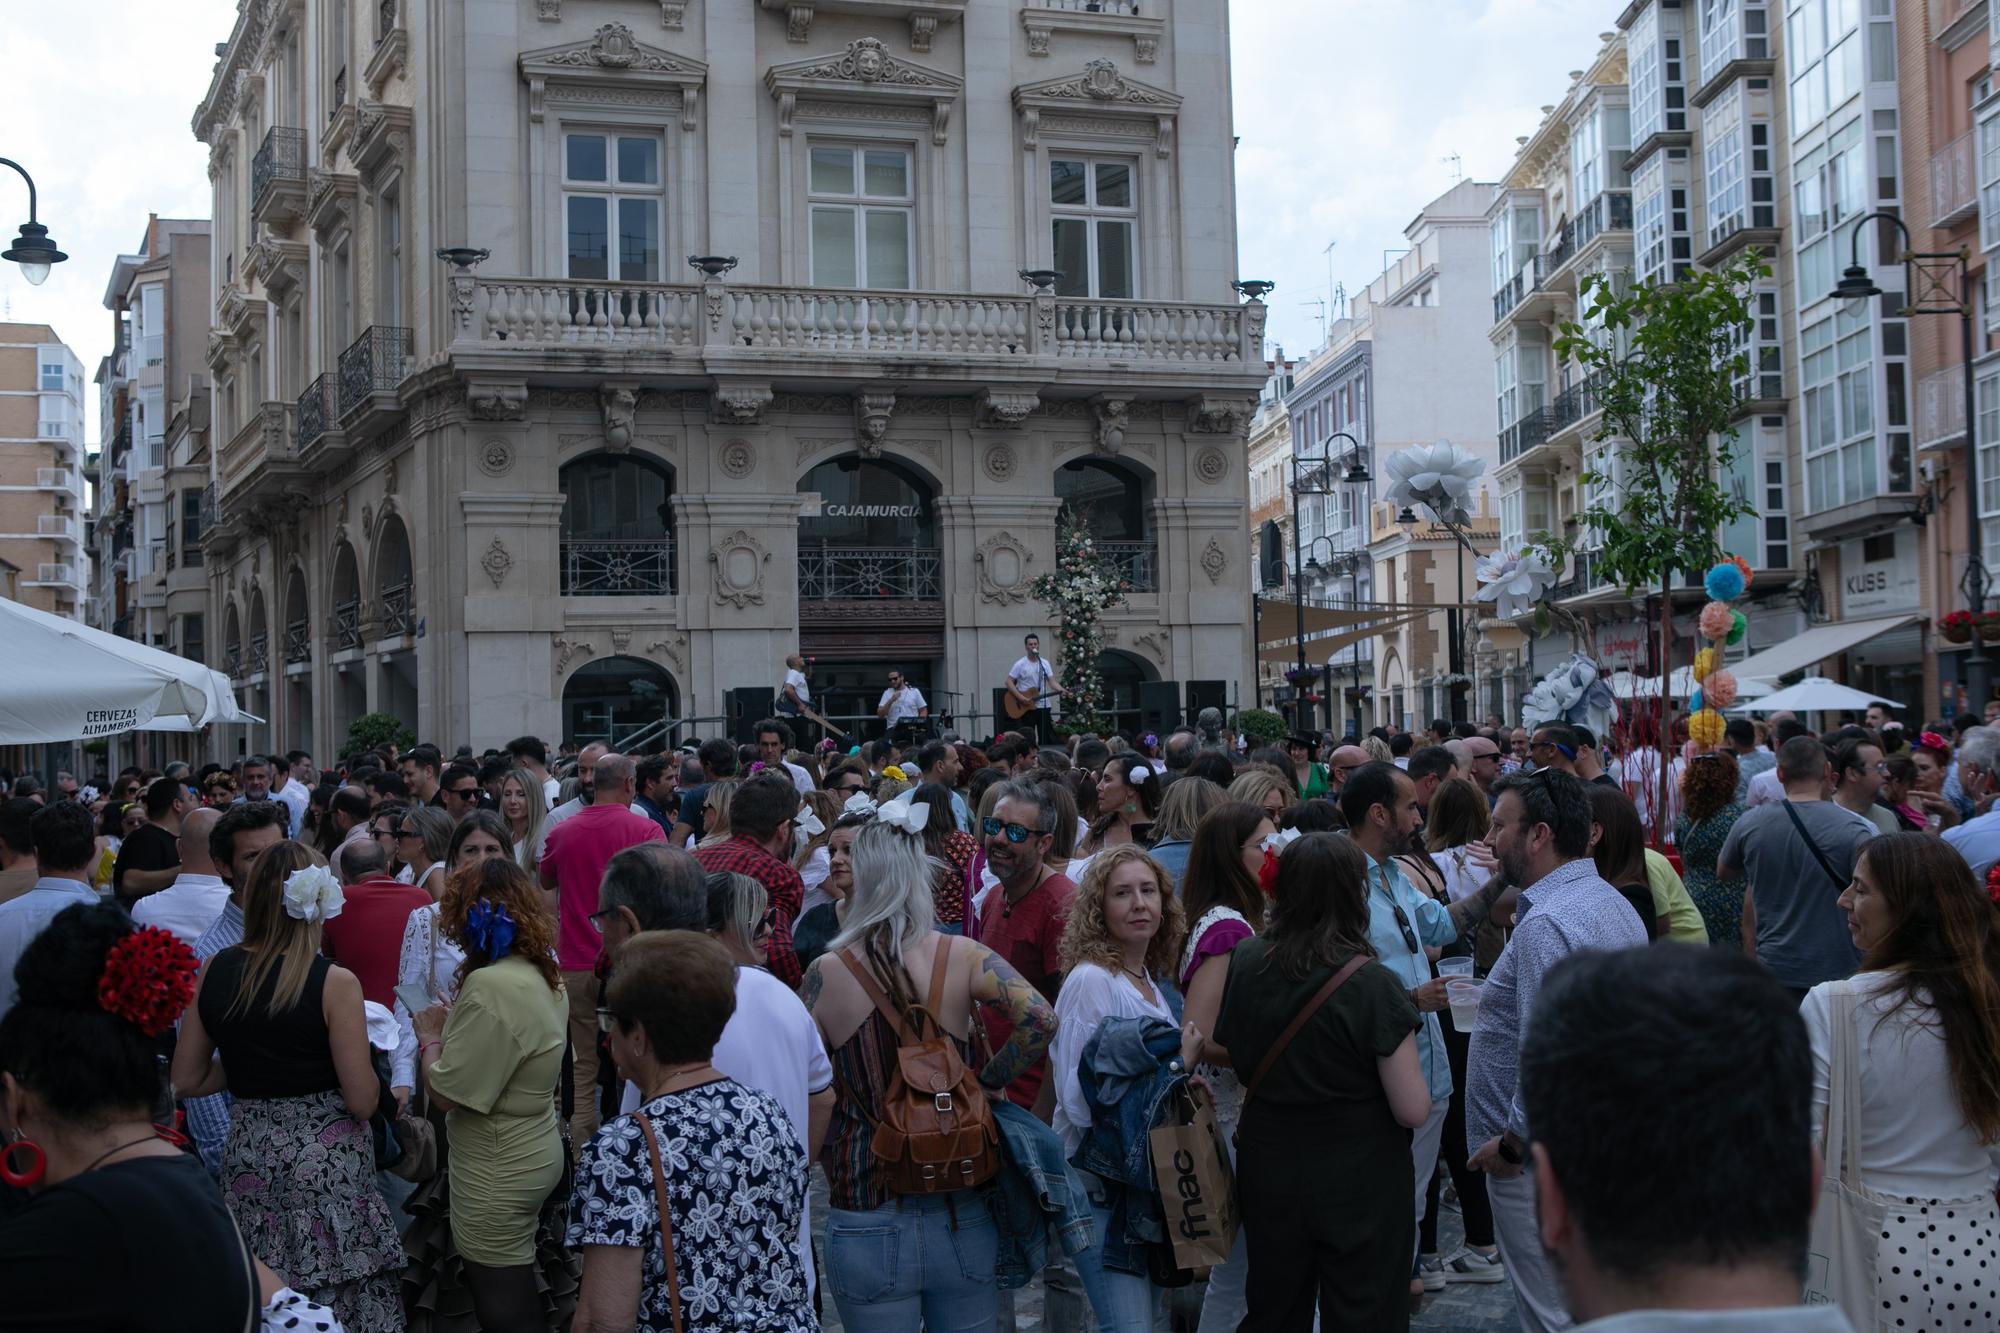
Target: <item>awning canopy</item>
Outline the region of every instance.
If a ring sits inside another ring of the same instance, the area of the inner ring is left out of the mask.
[[[1771,680],[1812,666],[1825,659],[1837,656],[1877,636],[1909,624],[1919,618],[1917,612],[1864,620],[1843,621],[1814,627],[1799,635],[1726,667],[1740,679]]]
[[[5,599],[0,600],[0,742],[18,744],[87,739],[134,730],[189,731],[214,723],[247,720],[236,706],[231,682],[222,674],[202,664]]]
[[[1305,643],[1306,661],[1312,665],[1325,665],[1341,652],[1371,638],[1397,630],[1428,612],[1404,612],[1377,613],[1377,618],[1359,627],[1317,636],[1309,633]],[[1274,664],[1295,663],[1298,655],[1295,638],[1288,637],[1264,641],[1259,645],[1258,658],[1260,662]]]

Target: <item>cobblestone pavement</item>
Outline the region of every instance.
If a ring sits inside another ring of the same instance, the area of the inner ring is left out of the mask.
[[[1511,1282],[1489,1284],[1449,1284],[1443,1292],[1428,1295],[1422,1313],[1411,1321],[1410,1329],[1424,1333],[1519,1333]],[[1053,1320],[1047,1318],[1044,1286],[1038,1277],[1026,1289],[1004,1294],[996,1333],[1085,1333],[1087,1325],[1077,1326],[1060,1306]],[[829,1290],[825,1290],[824,1237],[828,1208],[823,1174],[816,1169],[813,1176],[813,1221],[821,1268],[823,1329],[833,1333],[843,1328]],[[1158,1333],[1181,1333],[1193,1330],[1200,1303],[1192,1290],[1170,1302],[1171,1308],[1158,1327]],[[1440,1218],[1439,1241],[1442,1254],[1454,1254],[1462,1239],[1462,1226],[1456,1207],[1446,1204]]]

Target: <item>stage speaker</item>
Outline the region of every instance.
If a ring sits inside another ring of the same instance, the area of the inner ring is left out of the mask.
[[[992,725],[989,733],[996,736],[1001,732],[1016,728],[1021,725],[1010,718],[1006,711],[1008,692],[1005,687],[995,687],[992,692]]]
[[[755,740],[754,728],[757,723],[773,714],[775,706],[775,692],[770,686],[747,686],[725,691],[725,712],[729,720],[731,736],[739,744],[753,744]]]
[[[1227,708],[1227,683],[1219,680],[1197,680],[1186,683],[1186,715],[1190,724],[1194,723],[1202,709],[1212,707],[1226,714]]]
[[[1139,682],[1137,696],[1140,730],[1162,738],[1181,723],[1179,684],[1176,680]]]

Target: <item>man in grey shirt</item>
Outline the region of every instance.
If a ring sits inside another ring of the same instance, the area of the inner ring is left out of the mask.
[[[1504,880],[1520,888],[1513,933],[1484,984],[1467,1060],[1466,1132],[1471,1167],[1488,1172],[1496,1240],[1515,1290],[1520,1327],[1527,1333],[1570,1328],[1572,1321],[1538,1228],[1534,1176],[1522,1170],[1530,1127],[1517,1090],[1521,1041],[1544,976],[1559,963],[1578,951],[1632,949],[1647,944],[1644,926],[1624,897],[1599,875],[1589,853],[1593,820],[1585,782],[1572,775],[1550,768],[1501,779],[1489,837]]]
[[[1852,975],[1859,958],[1837,900],[1851,880],[1860,847],[1875,834],[1872,826],[1826,799],[1829,766],[1825,750],[1817,739],[1804,735],[1787,741],[1779,749],[1777,772],[1785,790],[1785,800],[1753,808],[1736,821],[1717,860],[1717,875],[1723,881],[1747,875],[1742,934],[1746,951],[1763,962],[1780,983],[1801,997],[1814,985]]]
[[[1725,740],[1727,747],[1737,760],[1739,775],[1735,799],[1742,801],[1746,799],[1750,782],[1756,776],[1773,768],[1776,760],[1774,755],[1758,746],[1754,724],[1746,718],[1735,718],[1728,722],[1725,729]]]

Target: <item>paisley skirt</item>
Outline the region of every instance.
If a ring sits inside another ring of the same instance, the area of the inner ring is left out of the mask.
[[[349,1333],[401,1333],[404,1325],[398,1278],[405,1261],[403,1246],[378,1183],[368,1124],[350,1115],[338,1090],[297,1097],[235,1101],[223,1154],[222,1179],[226,1200],[251,1250],[298,1292],[333,1309]]]

